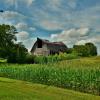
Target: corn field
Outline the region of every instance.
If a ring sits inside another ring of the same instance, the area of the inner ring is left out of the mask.
[[[0,64],[0,77],[6,77],[15,79],[28,81],[30,82],[43,84],[56,86],[58,87],[70,89],[77,91],[81,91],[81,92],[93,94],[98,95],[100,95],[100,59],[86,59],[88,58],[80,60],[80,59],[75,60],[63,61],[57,63],[49,64],[26,64],[22,65],[18,64]]]

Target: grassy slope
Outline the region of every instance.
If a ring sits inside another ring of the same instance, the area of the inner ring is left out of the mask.
[[[87,94],[85,94],[81,93],[68,90],[58,88],[44,85],[37,84],[33,84],[28,82],[20,81],[4,78],[0,78],[0,100],[100,100],[100,97],[99,96],[95,96]]]

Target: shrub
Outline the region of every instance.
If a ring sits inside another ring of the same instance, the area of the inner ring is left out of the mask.
[[[64,60],[66,60],[78,58],[77,54],[74,52],[70,54],[64,53],[60,53],[58,56],[58,54],[46,56],[36,56],[29,54],[21,53],[17,54],[19,53],[16,53],[16,51],[11,54],[10,55],[7,60],[8,63],[23,63],[21,64],[25,63],[29,63],[33,64],[34,63],[38,64],[53,63]]]
[[[78,58],[78,55],[74,53],[70,54],[64,53],[60,53],[58,56],[58,54],[46,56],[35,56],[34,59],[34,63],[38,64],[51,63],[58,62],[59,61],[73,59]]]
[[[35,56],[28,54],[25,58],[25,62],[23,63],[27,63],[30,64],[34,63],[34,60]]]
[[[58,55],[58,59],[61,60],[66,60],[67,54],[68,53],[62,53],[62,52]]]
[[[73,47],[73,51],[75,51],[79,54],[78,55],[82,57],[95,56],[97,55],[97,47],[92,43],[87,43],[84,45],[74,45]]]
[[[66,58],[67,60],[74,59],[78,58],[78,56],[73,54],[67,54]]]
[[[47,63],[47,57],[45,56],[35,56],[34,61],[34,63],[38,63],[42,64]]]
[[[21,44],[23,43],[17,43],[19,44],[15,44],[13,48],[10,49],[9,54],[7,58],[7,62],[10,63],[25,63],[26,56],[28,53],[27,49],[24,47],[25,46]]]

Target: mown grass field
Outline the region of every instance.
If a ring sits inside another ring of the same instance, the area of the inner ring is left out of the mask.
[[[58,87],[60,87],[73,90],[96,95],[100,95],[100,56],[97,57],[83,58],[79,59],[69,60],[67,60],[56,63],[50,64],[51,63],[47,64],[26,64],[22,65],[16,64],[0,64],[0,75],[1,77],[5,77],[15,79],[27,81],[35,83],[50,85]]]
[[[95,96],[93,95],[87,94],[76,92],[70,90],[58,88],[45,85],[37,84],[33,84],[29,82],[22,81],[12,80],[14,79],[2,78],[0,76],[0,100],[100,100],[100,97],[99,96]]]

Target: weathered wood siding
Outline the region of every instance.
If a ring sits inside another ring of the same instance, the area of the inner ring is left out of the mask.
[[[41,46],[43,47],[41,48],[39,48],[36,46],[33,53],[35,55],[42,55],[46,56],[50,54],[50,52],[47,48],[47,45],[45,44]]]

